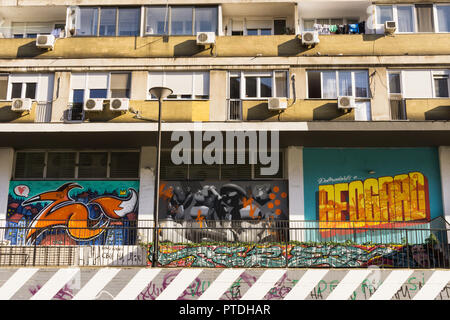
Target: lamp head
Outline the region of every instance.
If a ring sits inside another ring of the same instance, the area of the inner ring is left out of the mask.
[[[165,87],[153,87],[148,91],[159,100],[162,100],[173,93],[173,90],[169,88]]]

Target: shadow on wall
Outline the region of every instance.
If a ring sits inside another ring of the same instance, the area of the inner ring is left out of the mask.
[[[354,120],[354,113],[353,111],[349,112],[346,112],[338,109],[336,103],[327,103],[323,105],[318,107],[313,110],[313,120]]]
[[[303,46],[301,42],[301,38],[297,37],[295,38],[278,45],[278,56],[293,56],[304,53],[312,49],[313,49],[313,47],[309,48],[307,46]]]
[[[7,106],[0,107],[0,122],[10,122],[19,119],[23,116],[23,113],[19,112],[16,112],[11,110],[12,106],[10,105],[5,105]]]
[[[198,45],[197,46],[196,40],[187,40],[183,42],[174,46],[174,56],[178,57],[183,56],[193,56],[200,53],[204,51],[210,50],[211,49]]]
[[[450,120],[450,106],[439,106],[437,107],[425,112],[425,120]]]
[[[266,120],[271,118],[277,115],[279,113],[276,111],[269,111],[268,108],[268,103],[260,103],[256,105],[249,108],[248,107],[247,114],[247,119],[245,120]]]
[[[40,49],[36,47],[36,43],[37,42],[33,41],[19,47],[17,51],[17,57],[19,58],[32,57],[36,57],[48,51],[41,49]]]

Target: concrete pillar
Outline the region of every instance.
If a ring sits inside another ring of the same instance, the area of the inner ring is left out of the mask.
[[[145,146],[141,148],[140,163],[140,176],[139,199],[138,225],[140,229],[140,233],[141,241],[146,242],[152,241],[153,235],[151,228],[153,227],[154,194],[155,180],[156,152],[157,151],[155,146]]]
[[[442,189],[443,209],[443,213],[445,218],[448,223],[450,223],[450,146],[440,146],[439,149],[439,160],[440,164],[441,182]]]
[[[228,86],[227,83],[227,71],[221,70],[210,70],[210,106],[209,121],[227,121],[227,90]]]
[[[64,115],[65,111],[69,109],[70,86],[70,82],[71,72],[55,72],[54,81],[54,88],[52,108],[51,122],[64,122]]]
[[[13,164],[14,154],[14,148],[0,148],[0,220],[6,219],[7,212],[7,208],[9,189],[9,184],[12,177]]]
[[[290,88],[289,92],[290,96],[289,97],[290,99],[294,99],[294,87],[295,89],[295,95],[297,99],[297,102],[300,98],[302,100],[307,98],[307,94],[306,89],[307,88],[306,81],[306,69],[302,68],[291,68],[290,71]],[[294,76],[296,80],[292,80],[292,76]]]
[[[383,67],[384,68],[369,68],[369,83],[371,95],[371,113],[373,121],[381,121],[390,120],[390,107],[388,90],[387,75],[387,69]]]
[[[289,146],[286,151],[287,155],[287,172],[288,176],[289,204],[290,236],[290,240],[295,241],[300,241],[304,240],[303,235],[303,230],[299,229],[304,227],[304,223],[299,221],[304,221],[304,196],[303,173],[303,147],[293,146]]]

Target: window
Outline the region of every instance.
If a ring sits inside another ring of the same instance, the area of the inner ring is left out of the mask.
[[[237,164],[237,158],[234,159],[235,164],[214,164],[210,165],[202,164],[184,164],[176,165],[171,162],[171,150],[163,150],[161,153],[161,180],[168,180],[238,180],[269,179],[281,179],[284,177],[283,168],[283,152],[278,152],[279,160],[279,165],[278,172],[271,176],[261,175],[260,169],[267,166],[259,163],[255,164],[251,164],[247,163],[243,164]],[[249,156],[248,152],[245,153],[246,162],[248,162]],[[193,160],[193,155],[191,155],[191,160]]]
[[[111,95],[110,93],[111,98],[129,98],[130,96],[131,73],[113,73],[111,74],[110,85],[110,89]]]
[[[416,6],[415,4],[417,23],[417,32],[434,32],[434,26],[433,9],[433,5],[423,4],[417,4]]]
[[[449,96],[449,86],[448,75],[435,75],[433,76],[435,97],[441,97],[448,98]]]
[[[272,35],[272,31],[274,23],[274,21],[272,20],[247,20],[246,23],[247,35]]]
[[[24,83],[20,82],[16,82],[11,84],[11,99],[18,98],[25,98],[36,99],[36,93],[37,83],[35,82],[26,82]]]
[[[140,33],[140,8],[117,7],[101,7],[99,8],[87,7],[80,8],[76,33],[77,36],[138,36]]]
[[[89,152],[85,151],[81,152],[73,151],[17,151],[16,156],[14,174],[14,179],[137,179],[139,176],[139,159],[140,153],[135,151],[99,151]]]
[[[198,32],[213,32],[217,33],[218,25],[218,11],[217,7],[209,7],[197,6],[193,7],[189,6],[151,6],[146,8],[146,16],[145,33],[149,35],[161,35],[165,34],[178,35],[192,35]]]
[[[438,24],[438,31],[441,32],[450,32],[450,5],[436,5]]]
[[[8,81],[8,75],[1,75],[0,73],[0,100],[5,100],[7,99]]]
[[[387,21],[393,21],[393,11],[392,6],[378,6],[376,7],[377,23],[379,24],[383,24]]]
[[[308,98],[325,99],[336,99],[338,95],[341,96],[354,96],[358,98],[369,98],[368,76],[368,72],[364,70],[342,71],[307,71],[308,83]]]
[[[287,71],[249,72],[248,72],[231,72],[229,75],[229,95],[230,99],[243,99],[248,98],[253,99],[275,97],[288,97],[287,87],[288,83],[287,76],[288,75]]]
[[[117,73],[73,73],[71,77],[72,101],[74,104],[79,103],[83,104],[84,101],[90,98],[101,98],[105,99],[116,98],[130,98],[131,73],[127,72],[119,72]]]
[[[414,8],[411,6],[397,6],[398,31],[399,32],[403,32],[405,33],[410,32],[414,32]]]
[[[149,72],[148,89],[159,86],[164,86],[173,89],[173,94],[167,98],[169,99],[209,99],[209,72],[169,72]],[[155,99],[155,97],[148,95],[148,99]]]
[[[409,99],[448,98],[450,90],[449,85],[449,80],[450,70],[425,70],[415,69],[411,70],[389,71],[389,93],[401,93],[403,98]]]

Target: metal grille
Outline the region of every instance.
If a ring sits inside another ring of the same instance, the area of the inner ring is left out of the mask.
[[[238,99],[229,99],[228,102],[228,120],[243,120],[242,109],[242,100]]]

